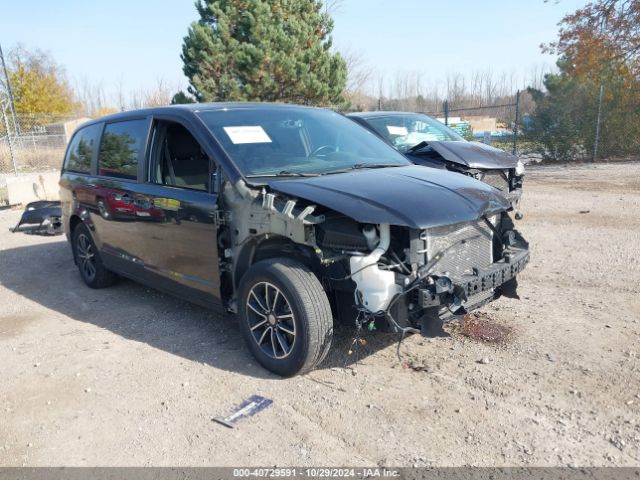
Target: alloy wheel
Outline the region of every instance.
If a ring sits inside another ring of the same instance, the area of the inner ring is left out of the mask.
[[[95,255],[91,241],[83,232],[77,238],[76,251],[76,255],[78,262],[78,264],[84,275],[87,280],[91,281],[95,278],[96,272],[95,259]]]
[[[286,358],[292,352],[296,337],[296,326],[294,316],[289,301],[281,290],[270,282],[261,282],[253,285],[247,297],[247,317],[252,337],[262,351],[271,358],[278,359]]]

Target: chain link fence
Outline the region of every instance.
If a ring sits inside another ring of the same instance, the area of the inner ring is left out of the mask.
[[[640,160],[640,106],[616,105],[615,98],[607,100],[606,87],[602,87],[594,93],[562,108],[541,108],[527,92],[519,92],[513,97],[513,101],[501,102],[495,105],[472,106],[446,101],[442,102],[442,108],[424,113],[436,118],[448,125],[469,140],[483,142],[517,155],[526,162],[550,162]]]
[[[526,162],[547,161],[640,160],[640,106],[617,105],[615,95],[608,96],[604,86],[596,95],[585,96],[563,109],[555,109],[545,115],[536,114],[536,103],[529,93],[523,92],[490,105],[469,105],[462,101],[443,101],[438,108],[423,112],[445,123],[469,140],[483,142],[518,155]],[[77,127],[90,118],[77,115],[27,114],[13,115],[5,102],[0,102],[0,205],[6,204],[6,177],[60,170],[67,142]],[[379,101],[378,106],[385,110],[386,103]]]
[[[77,126],[88,119],[62,115],[40,114],[18,114],[15,118],[15,123],[11,115],[5,116],[3,123],[0,127],[0,174],[16,174],[56,170],[60,168],[66,145],[69,138]]]
[[[7,177],[25,175],[60,170],[67,143],[77,126],[85,122],[89,118],[70,115],[42,114],[18,114],[14,116],[5,108],[0,119],[0,205],[7,203]]]
[[[520,121],[520,107],[519,94],[517,94],[512,102],[506,101],[493,105],[471,106],[460,106],[445,100],[442,105],[442,109],[430,112],[422,112],[439,120],[443,123],[456,131],[466,139],[470,141],[479,141],[510,152],[517,155],[522,153],[519,149],[522,145],[522,131]]]

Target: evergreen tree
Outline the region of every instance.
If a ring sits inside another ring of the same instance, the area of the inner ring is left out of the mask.
[[[195,103],[195,100],[185,93],[185,92],[181,90],[174,94],[174,95],[171,100],[171,105],[184,104],[188,104]]]
[[[191,25],[182,46],[183,71],[190,81],[189,92],[199,101],[276,101],[320,105],[338,104],[343,102],[342,93],[346,83],[347,73],[346,64],[340,53],[331,53],[333,21],[319,0],[200,0],[195,4],[201,18]]]

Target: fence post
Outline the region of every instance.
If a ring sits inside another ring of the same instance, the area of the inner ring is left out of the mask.
[[[11,86],[8,75],[5,61],[1,46],[0,47],[0,63],[1,63],[5,80],[9,104],[11,108],[12,119],[14,126],[14,130],[17,136],[19,130],[19,126],[17,122],[17,116],[15,107],[15,103]]]
[[[445,125],[448,126],[449,108],[448,100],[445,100],[443,103],[444,116],[445,120]]]
[[[517,148],[517,137],[518,133],[519,113],[519,103],[520,93],[519,89],[516,93],[515,104],[515,116],[513,132],[513,137],[512,154],[516,156]]]
[[[9,150],[10,155],[14,171],[14,175],[18,176],[16,161],[11,137],[11,133],[9,127],[9,123],[6,114],[5,108],[0,102],[0,110],[2,110],[2,115],[5,127],[7,134],[7,138]]]
[[[592,161],[593,162],[597,161],[598,151],[599,147],[600,133],[601,115],[603,95],[603,85],[601,82],[600,86],[598,104],[596,123],[595,139],[594,144],[593,156]]]

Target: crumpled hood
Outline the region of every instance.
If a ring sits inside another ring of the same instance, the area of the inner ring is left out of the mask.
[[[267,182],[274,191],[301,198],[336,211],[363,223],[384,223],[421,229],[477,220],[484,215],[509,209],[510,204],[499,192],[488,185],[465,175],[419,166],[407,166],[365,170],[356,170],[352,172],[315,177],[290,179],[272,179]]]
[[[498,149],[482,143],[461,141],[429,141],[428,145],[446,160],[473,168],[490,169],[498,169],[515,168],[518,161],[517,157],[503,150]],[[408,156],[415,158],[419,160],[421,155],[413,155],[409,154]]]

